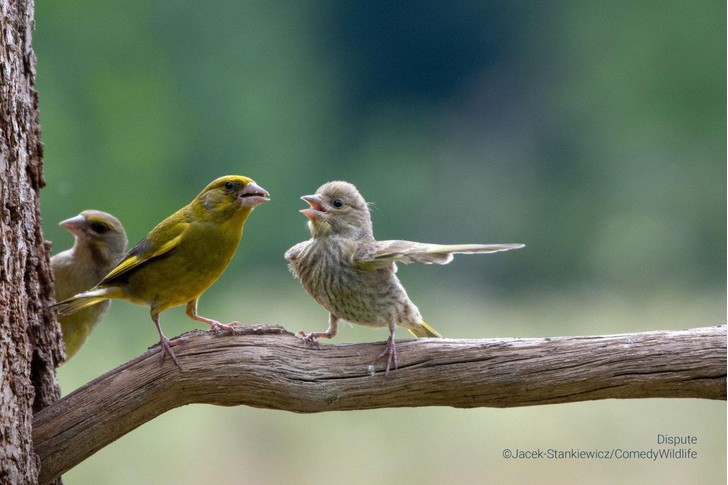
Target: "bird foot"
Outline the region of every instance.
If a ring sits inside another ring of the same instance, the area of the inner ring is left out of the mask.
[[[236,322],[231,322],[227,324],[223,324],[219,322],[215,321],[211,321],[209,324],[212,330],[217,332],[220,331],[234,333],[236,327],[243,326],[239,322],[235,321]]]
[[[308,344],[313,343],[317,343],[317,339],[318,337],[315,332],[314,332],[307,334],[303,331],[299,331],[296,335],[301,338],[302,338],[303,342]]]
[[[326,332],[314,332],[306,334],[305,332],[299,331],[296,335],[301,338],[305,343],[309,344],[314,343],[318,343],[318,338],[331,338],[335,336],[330,333]]]
[[[385,376],[388,374],[393,363],[395,369],[399,368],[398,367],[398,363],[396,350],[395,343],[393,336],[390,336],[387,341],[387,343],[384,351],[377,356],[377,360],[383,357],[387,356],[387,364],[385,372]]]
[[[174,341],[170,341],[166,336],[162,336],[160,340],[161,350],[160,349],[161,357],[162,364],[166,355],[168,354],[179,369],[182,370],[182,368],[173,351],[171,348],[183,342],[187,339],[181,338],[175,339]]]

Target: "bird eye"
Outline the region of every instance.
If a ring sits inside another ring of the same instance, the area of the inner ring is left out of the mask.
[[[224,186],[226,190],[232,190],[234,187],[234,183],[231,181],[227,181]]]
[[[344,205],[344,201],[341,199],[336,198],[333,202],[334,207],[339,208],[343,207]]]
[[[108,226],[102,223],[95,222],[90,225],[90,226],[92,230],[93,231],[98,234],[103,234],[109,231],[110,229]]]

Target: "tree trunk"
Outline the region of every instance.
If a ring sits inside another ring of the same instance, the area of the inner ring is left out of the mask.
[[[42,147],[38,114],[38,97],[35,89],[36,59],[31,46],[31,35],[34,25],[34,2],[22,0],[0,0],[0,272],[0,396],[0,483],[36,483],[40,465],[32,446],[32,420],[34,412],[59,399],[59,390],[55,376],[55,367],[62,357],[60,331],[50,306],[53,302],[52,279],[47,248],[40,229],[39,190],[44,184],[42,173]]]

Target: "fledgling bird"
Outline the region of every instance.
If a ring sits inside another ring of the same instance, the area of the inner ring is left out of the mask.
[[[58,302],[94,287],[119,261],[125,253],[128,241],[122,224],[116,217],[105,212],[94,210],[85,210],[78,215],[60,222],[75,238],[73,247],[53,256],[50,261],[55,283],[55,297]],[[66,361],[70,360],[75,355],[99,322],[110,305],[110,301],[103,301],[70,315],[58,317],[61,327],[66,349]]]
[[[110,299],[122,299],[150,307],[150,314],[159,334],[163,361],[166,352],[180,368],[169,341],[163,333],[159,323],[159,314],[169,308],[185,304],[188,318],[208,324],[213,329],[229,329],[238,322],[225,325],[197,314],[197,302],[202,293],[216,281],[228,265],[241,239],[245,222],[253,208],[269,200],[269,194],[248,177],[229,175],[217,179],[208,184],[193,201],[164,220],[128,252],[124,258],[95,288],[58,303],[59,314],[68,315],[93,304]]]
[[[326,332],[298,333],[309,343],[321,338],[332,338],[336,335],[338,321],[342,319],[350,322],[372,327],[387,327],[390,333],[385,350],[376,358],[387,357],[385,376],[393,365],[398,367],[394,336],[397,325],[402,326],[416,337],[442,337],[424,321],[416,305],[411,301],[396,275],[396,263],[448,264],[456,253],[487,253],[522,248],[524,244],[496,244],[440,245],[399,240],[377,241],[374,237],[369,207],[354,185],[341,181],[333,181],[320,186],[315,194],[301,197],[310,207],[300,211],[309,219],[308,225],[312,238],[294,246],[284,253],[292,272],[300,281],[310,296],[329,311],[329,324]]]

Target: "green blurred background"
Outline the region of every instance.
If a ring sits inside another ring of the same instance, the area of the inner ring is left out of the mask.
[[[42,193],[43,229],[55,253],[70,246],[73,238],[56,223],[87,208],[106,210],[121,218],[133,244],[158,222],[189,201],[213,178],[232,173],[248,175],[272,193],[272,201],[258,208],[247,223],[243,243],[226,273],[200,300],[200,313],[218,320],[281,324],[292,331],[326,329],[326,315],[290,275],[282,256],[287,248],[308,236],[298,197],[333,179],[351,180],[374,205],[373,216],[377,237],[448,243],[523,242],[526,249],[487,256],[461,256],[447,267],[406,266],[398,273],[427,320],[445,336],[456,338],[519,337],[601,334],[724,324],[726,316],[726,2],[441,2],[247,1],[243,2],[135,1],[120,2],[37,2],[35,36],[47,186]],[[633,400],[497,410],[430,408],[302,415],[269,410],[190,406],[170,412],[118,440],[66,474],[66,484],[221,483],[463,482],[564,483],[665,482],[726,483],[726,403],[691,400]],[[58,372],[64,394],[139,354],[158,339],[147,309],[117,301],[85,347]],[[657,433],[698,436],[697,461],[507,461],[500,456],[503,448],[647,449],[657,447]],[[162,324],[169,337],[197,327],[180,308],[163,313]],[[344,326],[334,342],[384,341],[387,332]]]

